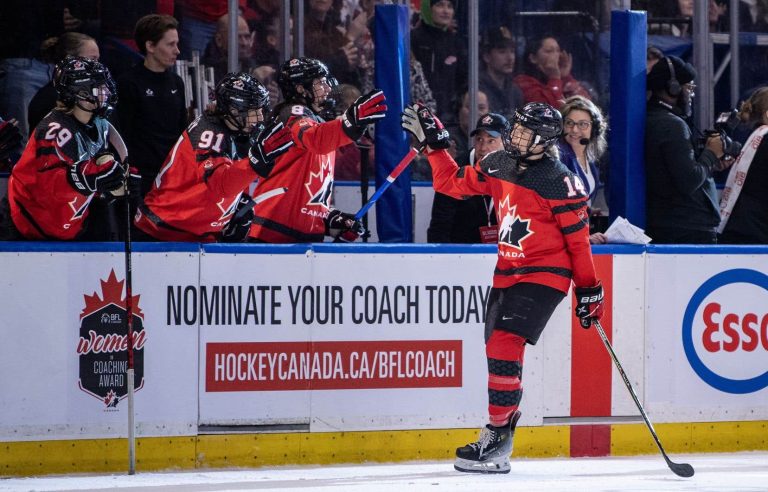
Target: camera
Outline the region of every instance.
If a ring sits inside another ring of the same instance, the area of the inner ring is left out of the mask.
[[[725,158],[736,158],[740,154],[742,147],[741,143],[733,140],[731,136],[741,122],[738,116],[738,110],[734,110],[723,112],[718,116],[714,123],[714,129],[705,131],[704,143],[709,138],[716,135],[720,136],[723,144],[723,153]]]

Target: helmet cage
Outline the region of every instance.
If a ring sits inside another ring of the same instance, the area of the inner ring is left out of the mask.
[[[266,88],[254,78],[246,73],[230,73],[221,80],[215,89],[216,113],[220,118],[228,122],[241,133],[250,133],[252,129],[248,124],[248,113],[252,110],[262,109],[263,115],[262,119],[266,119],[269,108],[269,94]]]
[[[319,60],[311,58],[294,58],[284,62],[278,77],[278,84],[285,100],[290,101],[301,100],[311,107],[316,105],[315,80],[324,78],[331,90],[327,97],[320,105],[322,109],[333,107],[335,103],[334,90],[338,85],[337,81],[331,74],[326,64]],[[297,86],[303,87],[303,92],[297,91]]]
[[[97,61],[82,57],[68,56],[58,64],[55,70],[53,80],[54,86],[57,92],[59,101],[68,107],[75,106],[84,111],[89,112],[101,117],[106,117],[113,109],[117,101],[117,92],[115,83],[106,67]],[[88,103],[94,107],[83,106],[83,102]]]
[[[506,151],[515,157],[523,159],[545,152],[547,148],[554,144],[558,138],[562,135],[563,129],[562,117],[558,111],[545,103],[529,103],[521,109],[516,110],[511,123],[510,131],[504,133],[503,142]],[[524,149],[520,149],[519,142],[513,142],[511,138],[517,124],[532,131],[532,137]],[[533,149],[540,145],[545,149],[540,152],[533,152]]]

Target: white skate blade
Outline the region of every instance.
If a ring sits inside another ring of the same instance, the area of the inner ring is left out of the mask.
[[[460,458],[456,458],[454,465],[455,470],[462,472],[469,473],[498,474],[505,474],[510,472],[510,463],[508,457],[499,457],[483,461],[473,461]]]

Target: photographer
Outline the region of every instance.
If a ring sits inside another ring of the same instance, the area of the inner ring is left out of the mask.
[[[647,234],[657,243],[716,244],[717,235],[716,229],[720,221],[720,216],[715,185],[712,173],[726,168],[734,161],[724,154],[724,137],[720,134],[709,134],[701,151],[696,151],[696,141],[686,120],[690,115],[695,86],[693,82],[697,74],[691,65],[674,56],[668,56],[656,63],[647,76],[647,87],[652,92],[647,108],[645,143],[646,175],[646,204]]]
[[[765,198],[765,191],[768,186],[768,140],[764,139],[768,131],[768,87],[763,87],[756,90],[747,101],[742,104],[739,114],[740,119],[754,128],[736,162],[730,171],[721,197],[720,208],[722,220],[718,229],[719,235],[718,242],[730,244],[768,244],[768,202]]]

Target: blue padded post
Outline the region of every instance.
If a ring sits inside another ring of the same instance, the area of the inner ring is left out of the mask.
[[[611,22],[610,90],[611,97],[610,112],[610,170],[608,203],[611,223],[619,214],[641,228],[645,228],[645,193],[644,138],[646,103],[645,94],[646,76],[647,22],[645,12],[629,11],[612,11]]]
[[[410,99],[410,32],[407,5],[376,5],[375,12],[374,38],[375,46],[375,85],[384,91],[387,101],[388,110],[386,117],[376,124],[375,135],[375,172],[377,189],[383,184],[390,173],[410,149],[409,138],[400,126],[400,116]],[[376,203],[376,222],[379,242],[413,242],[413,221],[410,170],[406,169]]]

